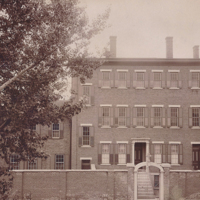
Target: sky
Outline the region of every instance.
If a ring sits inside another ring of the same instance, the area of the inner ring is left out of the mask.
[[[166,45],[165,38],[169,36],[173,38],[173,46],[174,58],[193,58],[193,46],[200,45],[200,0],[81,0],[81,6],[86,6],[86,11],[90,20],[110,7],[111,11],[108,23],[110,27],[106,29],[92,40],[91,47],[94,51],[99,50],[108,45],[109,41],[109,36],[117,36],[117,57],[122,58],[166,58]]]

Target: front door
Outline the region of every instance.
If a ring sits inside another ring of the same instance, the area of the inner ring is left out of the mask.
[[[192,150],[193,164],[193,169],[196,170],[200,170],[200,144],[195,144],[192,146]]]
[[[142,152],[143,148],[143,145],[144,147],[143,143],[135,143],[135,165],[136,165],[141,162],[143,161],[143,150]]]

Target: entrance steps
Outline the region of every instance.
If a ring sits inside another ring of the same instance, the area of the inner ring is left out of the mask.
[[[156,197],[155,197],[153,188],[150,178],[149,174],[146,172],[138,172],[138,177],[137,186],[138,192],[137,190],[138,199],[141,200],[155,200]]]

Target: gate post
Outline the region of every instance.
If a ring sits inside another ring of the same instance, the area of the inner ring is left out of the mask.
[[[163,167],[164,171],[164,200],[168,200],[169,198],[169,179],[170,173],[169,173],[171,165],[166,163],[161,165]]]
[[[134,169],[135,167],[133,163],[129,163],[127,164],[128,172],[128,180],[127,178],[128,185],[127,183],[128,187],[128,200],[134,200]]]

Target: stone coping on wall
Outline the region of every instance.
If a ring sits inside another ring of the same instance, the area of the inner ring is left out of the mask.
[[[196,173],[194,172],[199,173],[200,171],[200,170],[170,170],[170,172],[189,172]]]
[[[39,169],[37,170],[9,170],[12,172],[128,172],[128,170],[124,169],[114,169],[112,170],[104,169],[88,170],[73,169],[71,170],[54,170],[50,169],[44,170]]]

